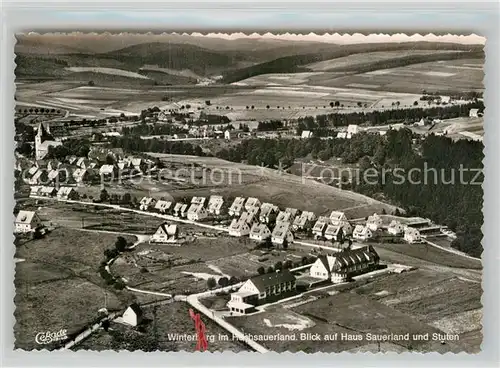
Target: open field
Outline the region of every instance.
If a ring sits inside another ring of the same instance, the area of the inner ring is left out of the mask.
[[[214,180],[210,180],[210,174],[208,174],[206,184],[200,179],[191,188],[185,187],[180,189],[172,188],[169,194],[175,198],[187,196],[219,194],[228,197],[242,196],[249,197],[253,196],[257,197],[263,202],[271,202],[281,207],[293,207],[303,210],[313,211],[318,215],[326,214],[334,210],[341,210],[357,206],[362,207],[362,212],[355,214],[361,218],[361,213],[367,216],[378,210],[385,209],[387,213],[392,213],[395,207],[356,193],[339,189],[313,180],[264,168],[225,161],[217,158],[148,153],[151,157],[158,157],[168,165],[176,165],[177,169],[183,166],[190,167],[194,164],[202,166],[205,170],[216,169],[217,175],[214,175]]]
[[[16,288],[16,324],[14,329],[17,347],[25,349],[42,348],[34,342],[35,335],[39,332],[67,329],[69,335],[84,327],[98,317],[97,310],[103,307],[106,299],[108,309],[116,310],[126,306],[133,298],[127,293],[107,288],[97,272],[98,267],[103,258],[104,250],[113,246],[116,239],[116,235],[86,233],[66,228],[58,228],[42,239],[29,241],[17,246],[16,257],[25,260],[16,264],[15,284]],[[132,241],[132,236],[126,239]]]
[[[327,71],[331,69],[361,65],[368,63],[376,63],[374,62],[389,60],[414,55],[434,55],[439,52],[444,53],[449,53],[449,50],[402,50],[398,51],[387,51],[369,52],[349,55],[349,56],[332,59],[314,63],[305,66],[313,71]]]
[[[461,59],[459,60],[453,60],[439,61],[410,65],[397,68],[378,70],[365,73],[349,75],[342,77],[338,77],[338,75],[327,76],[328,72],[320,76],[316,75],[310,79],[309,84],[326,86],[331,87],[345,87],[353,84],[378,86],[373,90],[385,91],[389,91],[401,93],[420,93],[424,90],[429,91],[439,91],[443,93],[461,91],[484,91],[483,79],[484,77],[483,67],[480,60],[474,59]]]
[[[480,270],[482,269],[481,261],[468,258],[445,251],[427,244],[400,244],[379,243],[374,244],[378,249],[382,249],[423,260],[429,262],[449,267],[469,269]]]
[[[114,262],[111,268],[113,274],[126,278],[128,286],[149,290],[178,294],[186,294],[205,291],[207,287],[206,280],[211,277],[217,280],[224,276],[228,278],[234,277],[243,280],[256,275],[259,267],[269,268],[279,261],[284,262],[288,259],[295,263],[300,262],[303,256],[310,255],[309,249],[291,247],[287,251],[279,250],[265,251],[253,249],[258,243],[246,237],[238,238],[223,236],[215,238],[199,237],[180,246],[174,246],[166,244],[139,244],[132,252],[126,253]]]
[[[148,321],[143,332],[139,332],[135,329],[114,323],[112,326],[113,332],[98,331],[89,338],[75,348],[75,350],[135,350],[152,351],[156,350],[172,352],[196,352],[196,339],[189,341],[174,341],[172,335],[192,335],[195,339],[196,333],[194,322],[190,319],[188,306],[184,303],[177,302],[158,306],[155,313],[153,306],[142,308]],[[207,318],[201,318],[205,325],[209,352],[230,351],[234,352],[251,351],[247,346],[235,340],[223,329]]]

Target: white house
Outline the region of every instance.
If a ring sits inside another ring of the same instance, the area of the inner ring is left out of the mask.
[[[239,237],[248,235],[250,232],[250,227],[248,223],[246,221],[238,219],[233,219],[229,227],[229,235]]]
[[[42,176],[44,172],[44,170],[37,170],[27,181],[27,183],[31,185],[35,185],[42,182]]]
[[[313,233],[315,238],[320,238],[324,236],[327,227],[330,222],[329,218],[322,216],[320,216],[313,227],[312,230]]]
[[[182,204],[181,208],[180,209],[180,216],[183,217],[187,217],[187,212],[189,207],[188,204]]]
[[[42,226],[42,222],[38,216],[34,211],[29,211],[21,210],[17,215],[15,221],[15,233],[26,233],[35,231],[38,228]]]
[[[469,117],[474,118],[480,117],[479,116],[479,109],[470,109],[469,113]]]
[[[363,241],[372,238],[373,234],[371,230],[367,227],[362,225],[356,225],[352,234],[353,238],[359,240]]]
[[[314,278],[325,280],[329,280],[334,283],[345,282],[351,276],[364,273],[375,268],[378,264],[380,259],[378,255],[372,246],[368,246],[362,248],[345,250],[332,255],[320,255],[310,268],[310,276]]]
[[[60,187],[57,193],[57,198],[62,200],[75,199],[78,197],[78,193],[76,191],[73,187]]]
[[[278,207],[273,204],[265,202],[261,206],[259,218],[260,222],[264,223],[268,223],[270,219],[271,214],[272,214],[278,211]]]
[[[336,211],[332,211],[330,215],[330,222],[333,223],[339,222],[342,221],[347,221],[347,219],[346,215],[342,212]]]
[[[240,216],[243,211],[245,200],[243,197],[236,197],[229,210],[229,215],[232,216]]]
[[[276,223],[281,222],[291,222],[291,215],[289,212],[281,211],[280,211],[276,219]]]
[[[140,201],[140,210],[146,211],[147,210],[155,206],[156,202],[157,201],[153,198],[149,197],[143,197]]]
[[[338,132],[336,138],[347,139],[347,132]]]
[[[207,217],[207,211],[204,207],[203,204],[197,203],[192,203],[187,212],[187,216],[188,220],[194,221],[198,221],[203,219]]]
[[[349,135],[351,136],[356,134],[360,132],[360,129],[358,125],[354,125],[350,124],[352,125],[348,125],[347,131],[347,135]]]
[[[88,181],[91,175],[90,168],[89,170],[80,168],[77,168],[72,174],[73,178],[78,185],[81,185]]]
[[[134,303],[127,308],[122,316],[122,322],[131,326],[138,326],[143,320],[143,313],[141,309],[138,304]]]
[[[173,203],[169,201],[163,200],[158,200],[156,204],[155,205],[154,209],[161,213],[165,213],[171,208]]]
[[[42,187],[40,186],[31,186],[30,189],[30,196],[36,196],[40,195]]]
[[[57,195],[57,190],[55,187],[47,186],[43,186],[41,190],[41,196],[52,197]]]
[[[245,209],[245,210],[249,211],[253,208],[261,209],[260,208],[261,204],[258,198],[253,197],[249,197],[251,198],[248,198],[244,205]]]
[[[307,139],[308,138],[312,138],[313,136],[313,132],[308,130],[304,130],[303,132],[302,130],[301,138]]]
[[[303,211],[300,216],[295,217],[292,227],[295,230],[306,228],[305,227],[308,221],[313,221],[317,218],[313,212]]]
[[[299,210],[295,208],[286,207],[285,212],[290,213],[290,219],[293,221],[298,214],[299,212]]]
[[[270,237],[271,237],[271,232],[268,227],[264,224],[260,224],[256,223],[251,228],[249,237],[254,240],[261,241],[263,241]]]
[[[369,216],[367,220],[366,225],[371,231],[377,231],[382,225],[382,219],[378,214],[374,213],[373,215]]]
[[[275,227],[273,230],[271,235],[271,239],[274,244],[283,245],[285,241],[289,244],[293,242],[293,235],[291,231],[290,230],[290,223],[288,222],[277,222]]]
[[[288,270],[284,270],[279,272],[275,272],[257,276],[247,280],[240,288],[237,292],[231,294],[231,300],[226,304],[232,313],[244,314],[248,312],[253,311],[256,305],[263,304],[270,301],[274,301],[292,293],[296,290],[296,280],[292,273]]]
[[[177,203],[176,203],[173,210],[174,214],[174,216],[179,217],[180,217],[181,213],[182,206],[184,205],[183,203],[179,202]]]
[[[339,241],[342,239],[343,233],[342,227],[338,225],[330,225],[332,224],[328,225],[325,231],[325,235],[324,235],[326,239],[331,240]]]
[[[249,224],[250,228],[256,221],[256,218],[254,213],[250,211],[246,211],[244,212],[243,212],[239,219],[239,220],[244,221]]]
[[[173,224],[169,224],[165,222],[159,226],[155,233],[150,237],[150,242],[155,243],[176,243],[178,236],[178,229],[177,225]]]
[[[224,130],[224,139],[229,140],[231,139],[231,134],[230,130],[226,130],[225,132]]]
[[[115,171],[115,169],[114,165],[104,165],[99,168],[99,174],[102,176],[113,176]]]
[[[221,215],[224,202],[224,201],[223,197],[218,195],[213,195],[209,197],[208,206],[208,211],[210,214],[217,215]]]
[[[403,233],[404,229],[403,225],[398,221],[397,220],[393,220],[389,225],[387,230],[389,234],[394,235],[399,235]]]
[[[191,204],[198,204],[203,206],[205,204],[206,198],[204,197],[198,197],[194,196],[196,197],[192,197],[191,202]]]
[[[415,243],[420,241],[421,239],[420,231],[414,228],[408,227],[404,230],[404,240],[409,243]]]

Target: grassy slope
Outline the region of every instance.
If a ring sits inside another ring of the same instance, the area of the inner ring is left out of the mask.
[[[328,48],[317,52],[298,55],[287,56],[263,63],[233,71],[226,72],[224,75],[224,81],[230,83],[263,74],[272,73],[290,73],[303,71],[307,71],[304,66],[311,63],[343,57],[354,54],[378,51],[391,51],[415,49],[430,50],[438,50],[465,51],[459,56],[465,58],[478,57],[477,54],[482,54],[482,46],[477,46],[454,44],[418,42],[416,43],[382,44],[357,44]],[[416,62],[422,62],[428,59],[423,59],[415,58]],[[401,62],[408,62],[408,59],[402,58]],[[438,57],[433,55],[427,55],[431,57]]]

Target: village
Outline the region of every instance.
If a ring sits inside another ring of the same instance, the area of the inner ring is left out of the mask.
[[[135,50],[141,43],[131,46],[130,61],[120,51],[88,55],[86,61],[96,59],[96,67],[80,66],[79,56],[65,53],[49,67],[63,75],[33,82],[31,64],[40,62],[29,53],[20,53],[18,71],[25,77],[17,85],[15,117],[15,207],[13,211],[16,279],[16,348],[38,349],[37,333],[61,326],[65,332],[43,347],[49,350],[234,351],[279,352],[436,351],[441,353],[480,350],[482,305],[480,285],[482,274],[478,200],[481,188],[394,182],[395,173],[402,167],[409,174],[428,161],[433,167],[454,170],[461,159],[472,169],[481,161],[484,107],[479,46],[413,45],[345,46],[346,54],[316,52],[311,60],[298,54],[290,57],[291,74],[286,64],[262,74],[253,49],[238,66],[229,51],[210,50],[217,68],[204,63],[202,55],[184,69],[163,68],[157,60],[140,64],[151,48],[166,47],[160,43],[147,44],[147,52]],[[195,336],[201,324],[206,333],[207,347]],[[372,184],[359,177],[370,170],[378,176]],[[178,44],[181,56],[188,44]],[[264,67],[270,61],[259,53]],[[419,336],[438,336],[427,341]],[[436,181],[444,175],[436,170]]]

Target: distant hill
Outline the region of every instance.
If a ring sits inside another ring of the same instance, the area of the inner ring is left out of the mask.
[[[306,71],[311,71],[305,66],[308,64],[347,56],[356,54],[379,51],[385,51],[412,50],[418,49],[425,50],[440,50],[463,51],[458,58],[474,58],[484,54],[482,45],[468,45],[445,43],[414,42],[416,43],[394,43],[356,44],[339,46],[335,46],[329,49],[325,47],[319,51],[303,54],[286,56],[270,61],[244,68],[227,72],[223,74],[223,81],[226,83],[231,83],[246,79],[258,75],[272,73],[292,73]],[[426,57],[430,57],[430,61],[437,60],[441,60],[440,57],[451,57],[446,52],[434,55],[424,55],[420,58],[401,58],[400,62],[404,65],[408,65],[412,63],[424,62]],[[394,65],[399,66],[396,61]]]

